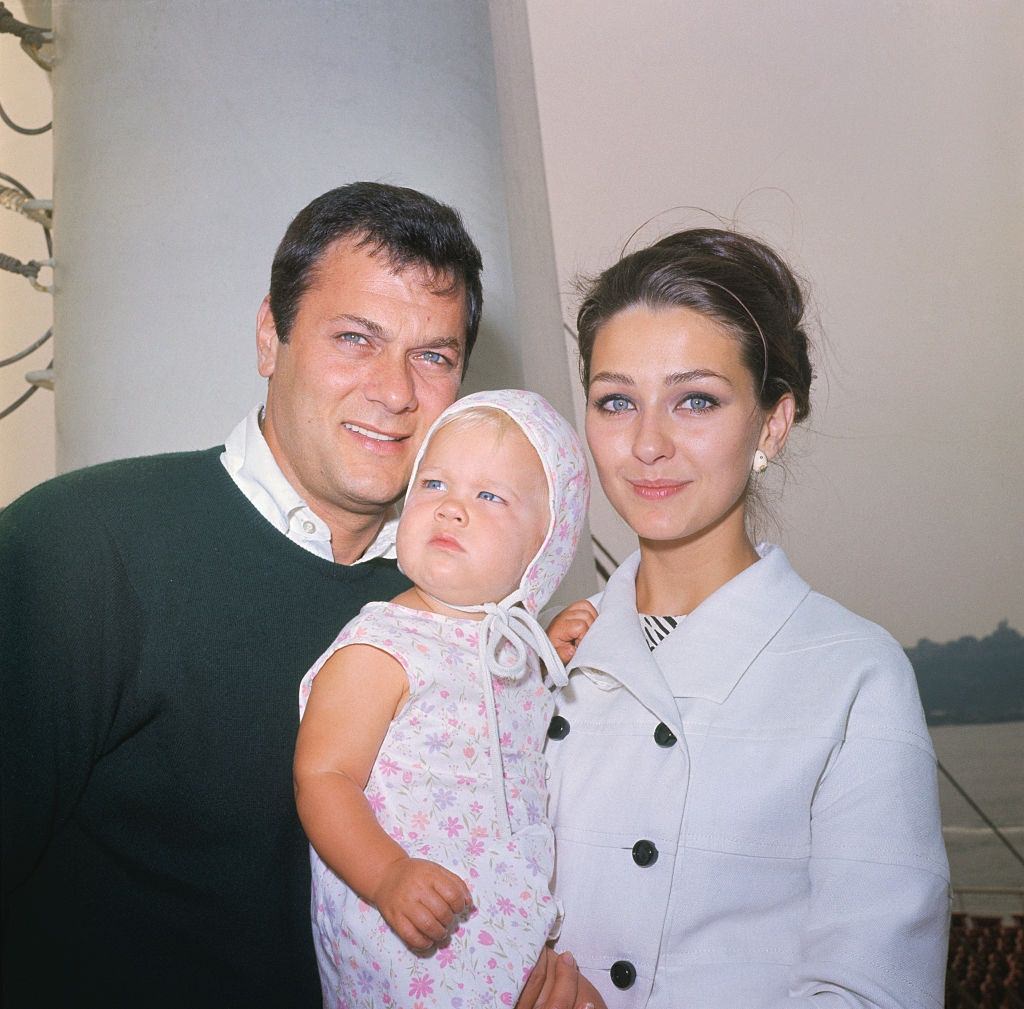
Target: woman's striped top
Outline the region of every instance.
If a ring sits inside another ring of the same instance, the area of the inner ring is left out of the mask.
[[[644,614],[639,614],[648,646],[652,652],[675,628],[684,616],[659,616]]]

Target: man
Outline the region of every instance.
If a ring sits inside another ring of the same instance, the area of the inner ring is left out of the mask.
[[[257,330],[258,370],[269,379],[265,409],[256,409],[216,449],[115,462],[62,476],[31,491],[0,515],[0,618],[3,755],[4,1006],[311,1007],[321,1004],[310,933],[308,852],[293,807],[291,772],[299,678],[366,601],[392,597],[409,585],[394,566],[394,508],[426,428],[455,397],[476,335],[481,311],[480,256],[455,211],[413,190],[358,182],[326,193],[295,217],[277,251]]]

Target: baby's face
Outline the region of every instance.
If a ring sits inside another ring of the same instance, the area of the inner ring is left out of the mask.
[[[523,433],[516,428],[501,434],[485,424],[462,429],[443,427],[429,443],[404,506],[397,537],[399,564],[413,583],[441,601],[460,606],[500,601],[518,586],[527,567],[542,545],[549,523],[548,491],[544,470],[536,452]]]

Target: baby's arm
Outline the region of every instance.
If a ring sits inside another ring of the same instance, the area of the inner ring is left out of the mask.
[[[584,599],[572,604],[558,614],[548,626],[547,634],[559,657],[563,663],[568,663],[574,655],[579,643],[597,617],[597,611],[589,601]]]
[[[316,675],[298,734],[293,772],[297,809],[306,834],[323,861],[363,899],[375,905],[396,934],[413,950],[423,950],[444,938],[454,917],[469,907],[471,898],[465,881],[436,863],[411,857],[382,829],[365,798],[364,789],[387,729],[408,695],[406,674],[395,658],[368,645],[353,645],[337,650]]]

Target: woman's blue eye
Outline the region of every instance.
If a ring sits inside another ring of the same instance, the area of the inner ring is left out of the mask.
[[[687,396],[683,401],[683,405],[688,404],[690,412],[697,413],[703,413],[709,411],[718,405],[716,400],[709,396],[699,395],[696,394]]]
[[[614,395],[610,395],[599,401],[599,407],[606,412],[615,413],[626,412],[632,408],[632,404],[630,400],[624,396]]]
[[[488,491],[479,491],[478,497],[486,501],[492,501],[500,503],[503,503],[503,499],[498,495]]]

